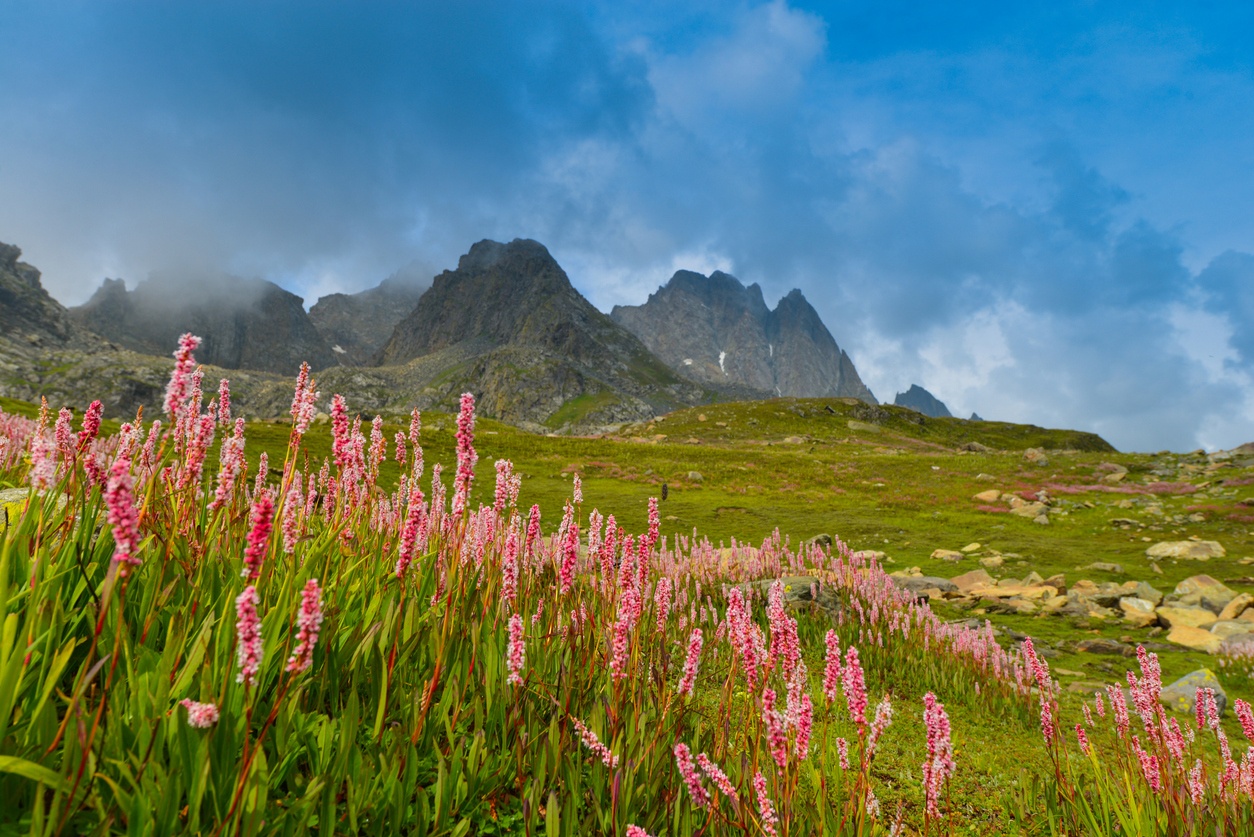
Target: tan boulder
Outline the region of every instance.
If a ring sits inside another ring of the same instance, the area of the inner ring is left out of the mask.
[[[961,548],[961,552],[965,554],[969,554],[980,551],[983,548],[981,543],[973,542]]]
[[[976,587],[991,586],[996,583],[984,569],[971,571],[952,578],[951,582],[965,593]]]
[[[1048,508],[1044,503],[1038,502],[1025,503],[1011,509],[1011,513],[1015,515],[1031,519],[1039,516],[1048,514]]]
[[[1166,600],[1166,604],[1207,608],[1217,615],[1233,600],[1238,597],[1238,593],[1211,576],[1205,575],[1197,575],[1185,579],[1176,586],[1172,593]]]
[[[1125,622],[1135,627],[1147,627],[1155,624],[1159,620],[1152,602],[1135,597],[1125,597],[1118,602]]]
[[[944,549],[936,549],[931,554],[930,558],[951,562],[956,562],[961,560],[964,556],[962,552]]]
[[[1237,619],[1248,609],[1254,606],[1254,597],[1247,593],[1240,593],[1226,605],[1219,615],[1219,620],[1233,620]]]
[[[1222,638],[1201,628],[1185,626],[1171,628],[1166,637],[1167,641],[1188,648],[1212,654],[1218,651],[1223,642]]]
[[[973,500],[983,503],[993,503],[998,501],[1001,497],[1001,492],[996,489],[990,489],[978,493],[973,496]]]
[[[1005,558],[999,555],[992,556],[988,556],[978,559],[981,566],[987,569],[993,569],[1001,567],[1005,562]]]
[[[1238,617],[1238,621],[1245,621],[1254,622],[1254,608],[1248,608]]]
[[[1215,614],[1203,608],[1168,606],[1157,608],[1158,620],[1168,628],[1187,627],[1202,628],[1210,626],[1216,621]]]
[[[1146,551],[1147,556],[1152,559],[1172,558],[1176,559],[1205,561],[1211,558],[1222,557],[1226,555],[1226,551],[1222,545],[1216,541],[1192,540],[1185,541],[1161,542],[1152,545]]]
[[[996,599],[1022,598],[1022,599],[1043,601],[1054,597],[1058,594],[1056,588],[1045,585],[1028,586],[1017,583],[1006,585],[1000,584],[993,586],[981,586],[970,589],[968,595]]]

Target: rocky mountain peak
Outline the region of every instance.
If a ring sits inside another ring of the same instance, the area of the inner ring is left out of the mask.
[[[860,380],[851,360],[839,347],[817,313],[799,290],[790,291],[772,311],[766,304],[759,284],[744,285],[734,276],[717,270],[709,276],[681,269],[641,306],[615,306],[610,317],[637,335],[659,357],[688,378],[742,395],[746,389],[749,396],[854,397],[877,404],[873,395]]]
[[[69,341],[76,335],[65,308],[53,299],[42,286],[40,270],[21,261],[21,248],[0,242],[0,332],[11,337],[21,337],[32,345],[39,345],[48,340],[58,343]]]
[[[912,409],[930,417],[951,417],[952,415],[946,405],[921,386],[913,383],[905,393],[897,393],[894,400],[894,404]],[[973,421],[979,418],[973,415]]]

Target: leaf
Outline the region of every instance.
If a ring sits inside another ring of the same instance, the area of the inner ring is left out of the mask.
[[[0,755],[0,772],[5,772],[25,777],[34,781],[51,786],[64,791],[66,783],[61,775],[42,765],[17,757]]]

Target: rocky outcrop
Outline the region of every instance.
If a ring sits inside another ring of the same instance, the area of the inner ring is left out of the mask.
[[[841,350],[817,313],[798,289],[789,292],[772,311],[767,307],[758,284],[744,285],[733,276],[716,271],[708,277],[691,271],[680,271],[640,306],[615,306],[610,317],[639,337],[652,352],[684,376],[716,388],[747,390],[759,397],[853,397],[875,404],[876,398],[862,382],[849,356]]]
[[[147,354],[168,356],[182,333],[193,332],[204,340],[196,356],[203,362],[228,369],[244,369],[294,375],[303,361],[318,370],[336,364],[335,354],[315,329],[303,307],[301,298],[268,281],[220,275],[204,276],[162,274],[140,283],[133,291],[128,291],[122,279],[107,279],[87,303],[69,311],[74,323],[130,350]]]
[[[321,297],[309,310],[309,318],[341,363],[357,366],[370,364],[390,338],[396,326],[414,309],[422,295],[431,284],[431,278],[414,266],[394,273],[374,288],[354,294],[335,293]]]
[[[460,259],[456,270],[441,272],[413,310],[399,324],[375,359],[380,366],[404,366],[423,379],[421,395],[435,405],[453,407],[458,392],[467,389],[475,393],[485,414],[511,422],[555,427],[617,423],[644,418],[707,399],[707,392],[676,375],[636,337],[596,309],[572,286],[566,274],[543,246],[532,240],[515,240],[508,244],[482,240]]]
[[[897,393],[894,400],[895,405],[909,408],[933,418],[947,418],[952,416],[945,404],[925,389],[913,383],[905,393]],[[972,420],[980,420],[974,414]]]
[[[55,301],[42,286],[40,270],[19,260],[22,252],[17,246],[0,243],[0,334],[10,339],[23,340],[32,345],[45,343],[64,344],[71,340],[75,331],[64,307]]]

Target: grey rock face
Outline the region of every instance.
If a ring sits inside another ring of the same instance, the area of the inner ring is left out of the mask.
[[[358,366],[368,365],[388,341],[397,325],[414,309],[422,295],[431,284],[430,276],[424,276],[409,269],[396,272],[374,288],[354,294],[337,293],[321,297],[309,310],[309,318],[342,364]]]
[[[267,281],[226,276],[157,275],[128,292],[123,280],[106,280],[89,301],[69,313],[76,324],[135,352],[165,356],[172,352],[181,333],[192,332],[204,340],[196,356],[202,362],[229,369],[245,369],[291,375],[306,361],[316,370],[335,365],[336,357],[311,322],[300,298]]]
[[[615,306],[610,317],[639,337],[649,349],[678,372],[694,380],[724,390],[748,390],[757,397],[770,396],[811,397],[853,397],[875,404],[876,398],[861,381],[848,355],[840,349],[817,313],[798,289],[791,292],[771,311],[765,303],[759,285],[745,286],[733,276],[717,271],[707,277],[691,271],[679,271],[641,306]]]
[[[70,341],[74,331],[65,308],[51,298],[42,285],[40,271],[32,266],[20,261],[21,250],[13,245],[0,243],[0,333],[12,339],[21,339],[35,345],[48,341],[56,345]]]
[[[906,393],[897,393],[894,400],[894,405],[907,407],[930,417],[951,417],[951,413],[943,402],[936,398],[929,392],[916,384],[912,384]],[[977,416],[972,420],[978,420]]]

